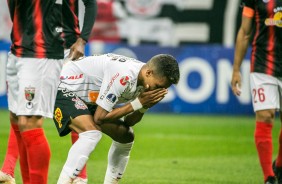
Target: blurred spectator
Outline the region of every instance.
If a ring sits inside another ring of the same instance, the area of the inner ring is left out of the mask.
[[[120,2],[115,1],[111,0],[98,0],[97,2],[99,9],[98,9],[96,21],[92,32],[90,36],[90,40],[96,40],[110,42],[117,42],[121,41],[121,39],[119,31],[117,24],[117,20],[120,18],[121,19],[126,17],[127,16],[120,3]]]

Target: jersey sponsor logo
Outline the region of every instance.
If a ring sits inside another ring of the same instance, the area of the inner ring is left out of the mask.
[[[64,97],[68,98],[69,97],[74,97],[75,95],[76,94],[72,92],[67,89],[62,89],[61,92],[62,92]]]
[[[80,99],[77,97],[76,98],[72,98],[72,101],[76,102],[75,103],[75,107],[78,109],[80,109],[84,110],[88,108],[84,102]]]
[[[117,77],[118,79],[119,73],[116,73],[111,79],[106,89],[101,96],[100,98],[102,101],[105,96],[109,91],[111,87],[116,79]]]
[[[116,95],[115,95],[111,93],[107,95],[106,99],[108,103],[114,103],[115,102],[117,98]]]
[[[63,117],[61,109],[57,107],[54,113],[54,118],[58,124],[58,127],[61,128],[62,128],[62,123],[61,122]]]
[[[282,27],[282,7],[278,7],[274,9],[275,14],[274,14],[273,18],[269,18],[265,19],[265,25],[268,26],[273,26]]]
[[[124,76],[120,79],[120,83],[123,87],[124,86],[128,83],[129,77],[128,76]]]
[[[97,97],[98,99],[99,91],[88,91],[88,100],[93,103],[96,103]]]
[[[26,100],[31,101],[34,99],[35,93],[35,87],[26,87],[25,90],[25,96]]]
[[[60,79],[63,80],[69,79],[70,80],[74,80],[83,78],[83,74],[78,74],[80,75],[65,76],[60,76]]]

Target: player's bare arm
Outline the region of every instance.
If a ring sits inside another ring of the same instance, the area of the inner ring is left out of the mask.
[[[99,106],[98,106],[96,111],[94,115],[94,122],[98,124],[102,124],[108,122],[112,122],[116,121],[122,117],[127,115],[130,113],[134,112],[134,108],[133,108],[131,103],[128,103],[123,106],[114,109],[110,112],[106,111],[106,110]],[[155,90],[143,92],[138,97],[138,99],[144,108],[150,108],[162,99],[164,98],[164,97],[167,93],[167,89],[155,89]],[[136,115],[141,116],[143,116],[142,113],[137,112]],[[140,118],[133,118],[137,120]],[[138,122],[133,122],[134,124]]]
[[[247,17],[243,16],[242,19],[242,23],[240,29],[239,29],[236,41],[235,54],[234,58],[233,71],[231,83],[233,94],[234,92],[234,95],[240,96],[241,92],[240,87],[241,89],[241,77],[240,68],[245,55],[249,44],[250,36],[251,38],[252,26],[252,18]]]

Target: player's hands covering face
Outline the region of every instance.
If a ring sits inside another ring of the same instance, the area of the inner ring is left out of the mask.
[[[143,106],[143,108],[149,108],[153,106],[163,99],[168,92],[168,90],[164,88],[153,89],[155,90],[146,91],[142,92],[138,97],[138,98],[140,102]]]

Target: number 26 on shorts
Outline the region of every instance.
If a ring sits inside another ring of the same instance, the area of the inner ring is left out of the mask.
[[[257,103],[258,101],[262,103],[263,102],[265,101],[265,97],[264,90],[263,88],[259,88],[257,89],[253,89],[252,92],[254,103]]]

